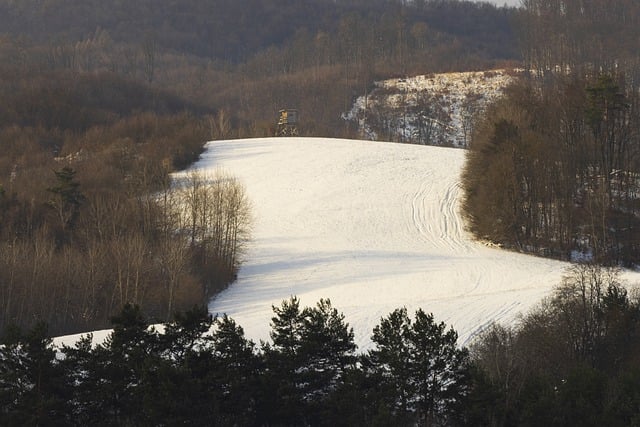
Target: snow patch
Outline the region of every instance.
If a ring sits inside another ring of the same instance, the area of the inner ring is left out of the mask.
[[[345,120],[357,122],[360,133],[364,139],[375,140],[382,139],[428,145],[441,145],[459,147],[467,147],[470,139],[474,118],[483,112],[487,105],[502,96],[504,89],[514,80],[519,70],[493,70],[487,71],[436,74],[394,79],[376,82],[373,91],[358,98],[350,111],[342,115]]]

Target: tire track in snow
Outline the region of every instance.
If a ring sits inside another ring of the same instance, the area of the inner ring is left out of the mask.
[[[451,248],[457,252],[464,252],[466,253],[473,252],[476,244],[466,232],[464,226],[464,222],[460,210],[459,202],[461,198],[462,187],[460,181],[455,181],[448,186],[444,197],[441,203],[441,207],[440,211],[441,215],[440,219],[443,223],[444,235],[450,243]]]
[[[444,192],[434,192],[433,180],[423,179],[418,189],[413,195],[411,203],[411,215],[413,228],[417,231],[422,241],[426,243],[433,248],[457,254],[471,252],[474,244],[466,235],[462,221],[458,211],[458,204],[461,188],[459,181],[453,181],[447,184]]]
[[[428,188],[424,179],[420,184],[418,191],[414,193],[411,202],[411,208],[412,228],[416,229],[422,241],[426,243],[432,244],[434,243],[432,238],[433,232],[431,222],[425,219],[425,212],[424,205]]]

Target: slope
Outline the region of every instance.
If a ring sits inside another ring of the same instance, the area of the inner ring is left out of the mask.
[[[252,242],[236,282],[209,304],[213,313],[226,313],[237,320],[251,339],[267,341],[272,307],[292,295],[299,296],[303,305],[313,305],[321,298],[329,298],[354,328],[356,341],[361,350],[369,348],[372,328],[393,309],[405,306],[411,311],[421,307],[454,327],[460,335],[460,343],[465,344],[480,330],[492,321],[511,321],[545,296],[560,279],[566,264],[490,248],[474,241],[465,231],[459,210],[460,188],[459,178],[465,155],[463,150],[445,148],[362,141],[299,138],[283,139],[260,139],[210,142],[202,158],[194,167],[206,173],[221,168],[235,176],[243,183],[252,202],[255,219]]]

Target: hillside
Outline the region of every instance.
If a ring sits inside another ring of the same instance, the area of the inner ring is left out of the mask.
[[[298,108],[304,122],[299,131],[305,136],[354,137],[353,128],[340,122],[339,117],[375,80],[401,76],[456,70],[484,69],[520,64],[521,57],[511,23],[517,14],[515,9],[464,1],[413,2],[345,0],[305,0],[284,5],[269,0],[156,2],[149,0],[122,1],[0,0],[0,80],[11,89],[21,84],[20,77],[29,74],[28,81],[46,78],[51,71],[68,73],[79,80],[87,75],[107,81],[114,75],[170,92],[188,103],[190,112],[220,115],[223,129],[212,129],[211,139],[271,136],[274,118],[280,108]]]
[[[465,155],[464,150],[375,142],[303,138],[283,139],[260,139],[211,142],[195,168],[209,173],[221,168],[236,176],[245,186],[253,205],[255,223],[252,243],[236,282],[210,303],[210,312],[227,314],[236,319],[252,340],[267,339],[272,306],[293,295],[299,296],[303,305],[312,305],[321,298],[330,298],[334,306],[345,313],[347,321],[353,326],[360,349],[369,348],[371,330],[381,317],[398,307],[406,306],[411,311],[420,307],[454,327],[460,333],[460,343],[464,344],[491,321],[509,322],[538,302],[560,279],[566,264],[504,251],[475,242],[465,231],[459,210],[460,174]]]
[[[518,70],[488,70],[486,71],[439,73],[434,74],[384,80],[376,82],[373,90],[357,99],[351,110],[343,115],[344,119],[356,123],[359,133],[364,139],[396,141],[428,145],[467,147],[471,139],[474,123],[484,112],[487,106],[501,96],[507,86],[513,82],[518,74]]]

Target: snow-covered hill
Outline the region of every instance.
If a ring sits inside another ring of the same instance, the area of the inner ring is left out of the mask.
[[[459,343],[464,345],[491,322],[509,323],[538,302],[559,282],[567,264],[491,248],[475,241],[465,232],[459,209],[461,190],[459,179],[466,151],[457,149],[381,142],[304,138],[269,138],[210,142],[201,160],[193,167],[207,173],[222,169],[235,176],[244,184],[252,203],[255,222],[252,242],[237,281],[210,303],[210,312],[230,314],[243,327],[248,337],[256,341],[269,339],[271,307],[296,294],[305,306],[313,305],[321,298],[329,298],[354,329],[359,350],[370,349],[372,328],[394,309],[405,305],[411,313],[420,307],[455,328],[460,336]],[[55,338],[55,344],[74,344],[80,335]],[[103,341],[110,330],[94,331],[95,342]],[[624,278],[637,284],[640,274],[627,272]]]
[[[491,321],[510,322],[545,296],[560,279],[566,264],[504,251],[475,243],[465,231],[459,210],[461,191],[459,179],[466,151],[457,149],[365,141],[295,138],[212,141],[195,168],[210,172],[220,168],[237,177],[245,186],[252,203],[255,220],[252,243],[237,281],[210,303],[210,310],[215,313],[227,313],[238,321],[250,338],[267,340],[273,306],[296,294],[304,306],[314,305],[320,298],[329,298],[354,328],[357,343],[361,350],[369,347],[372,328],[393,309],[406,306],[411,312],[420,307],[455,328],[460,333],[460,343],[464,344]]]

